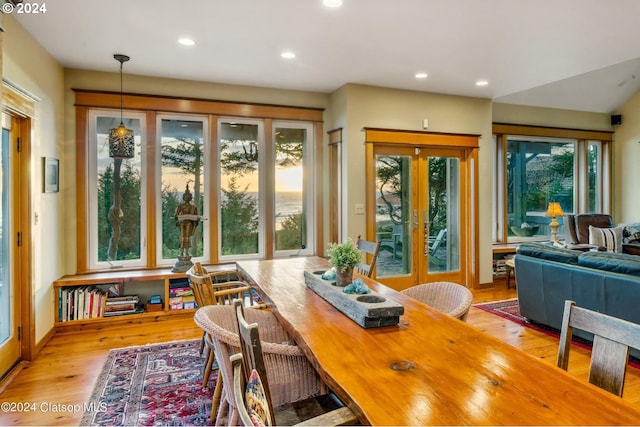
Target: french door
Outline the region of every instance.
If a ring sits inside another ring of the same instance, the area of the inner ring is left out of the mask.
[[[18,120],[5,113],[2,117],[2,152],[0,160],[0,184],[2,191],[0,207],[0,368],[0,379],[16,363],[20,360],[21,352],[19,331],[21,315],[20,310],[21,306],[20,301],[21,288],[17,268],[19,255],[15,249],[19,238],[17,234],[19,219],[19,197],[17,193],[19,180],[18,167],[17,136],[19,135]]]
[[[368,203],[373,200],[374,208],[368,205],[367,234],[369,239],[382,242],[376,265],[375,279],[395,289],[403,289],[417,284],[436,281],[451,281],[472,287],[471,236],[471,170],[470,160],[474,151],[466,147],[452,148],[441,146],[407,146],[380,144],[371,146],[371,158],[373,179],[369,180]]]

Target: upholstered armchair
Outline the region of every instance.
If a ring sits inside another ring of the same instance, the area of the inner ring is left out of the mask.
[[[575,215],[571,214],[567,214],[564,218],[564,222],[565,226],[567,243],[572,244],[589,244],[589,226],[600,228],[614,228],[613,219],[609,214],[579,214]]]

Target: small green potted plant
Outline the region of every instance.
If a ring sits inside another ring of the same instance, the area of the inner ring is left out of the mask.
[[[353,269],[361,260],[362,254],[350,237],[345,242],[340,244],[336,243],[329,243],[328,254],[329,258],[329,262],[336,270],[336,286],[346,286],[352,282],[353,273]]]

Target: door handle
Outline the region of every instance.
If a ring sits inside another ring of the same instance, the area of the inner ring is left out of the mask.
[[[427,211],[423,209],[423,254],[426,258],[429,254],[429,224],[427,218]]]

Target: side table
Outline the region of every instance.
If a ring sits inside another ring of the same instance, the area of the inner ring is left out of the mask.
[[[510,282],[512,274],[513,274],[515,281],[515,267],[514,258],[510,258],[505,261],[505,265],[506,273],[507,279],[506,277],[507,288],[510,289]],[[517,287],[517,282],[516,285]]]

